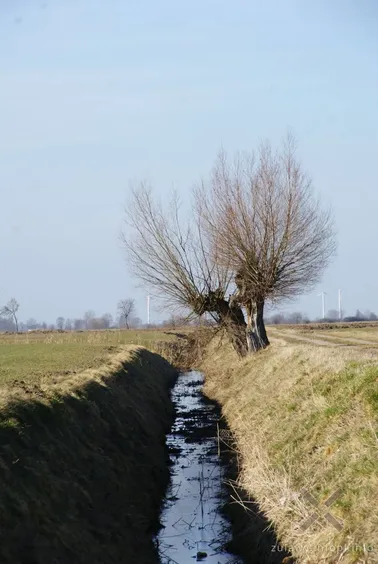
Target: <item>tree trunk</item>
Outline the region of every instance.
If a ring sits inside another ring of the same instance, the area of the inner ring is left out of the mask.
[[[200,300],[192,304],[193,311],[198,315],[202,315],[206,311],[216,314],[220,326],[225,328],[229,339],[233,347],[239,356],[245,356],[248,352],[247,334],[246,330],[247,326],[242,309],[237,301],[230,299],[228,302],[224,297],[223,292],[211,291],[206,296],[201,296]]]
[[[16,326],[16,330],[17,334],[19,330],[18,327],[18,322],[17,318],[15,314],[13,314],[14,320]]]
[[[248,352],[248,347],[246,331],[247,326],[245,320],[242,309],[238,304],[222,300],[218,302],[218,313],[222,325],[226,328],[228,336],[234,348],[239,356],[245,356]]]
[[[245,321],[243,325],[239,324],[231,323],[226,324],[227,332],[228,336],[231,342],[233,347],[238,354],[238,355],[242,357],[247,355],[248,351],[248,345],[246,331],[246,326]]]
[[[228,302],[224,299],[217,299],[215,303],[214,309],[219,317],[220,323],[225,329],[233,347],[239,356],[245,356],[248,352],[248,347],[246,329],[247,326],[245,320],[243,312],[239,304],[231,301]]]
[[[264,299],[256,299],[258,300],[252,301],[246,306],[248,319],[247,328],[247,332],[248,350],[251,352],[255,352],[260,349],[265,348],[270,344],[267,335],[263,318],[264,308]]]

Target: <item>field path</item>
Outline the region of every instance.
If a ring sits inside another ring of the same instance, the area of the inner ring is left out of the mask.
[[[324,335],[324,336],[318,333],[313,333],[315,338],[303,336],[304,335],[289,331],[280,330],[270,327],[269,329],[272,334],[272,341],[276,337],[287,339],[293,339],[302,342],[318,346],[331,346],[355,348],[365,345],[376,347],[378,346],[378,342],[359,339],[351,337],[347,337]]]
[[[343,344],[319,339],[315,339],[303,337],[297,334],[281,331],[281,332],[274,329],[273,338],[269,337],[272,341],[276,337],[287,339],[294,339],[303,342],[309,343],[313,345],[324,346],[349,346]]]
[[[323,339],[328,339],[332,342],[336,343],[334,344],[344,343],[348,344],[350,342],[351,344],[362,345],[369,345],[378,346],[378,341],[372,341],[351,337],[347,336],[345,337],[341,335],[322,335],[318,333],[314,332],[315,337],[320,337]]]

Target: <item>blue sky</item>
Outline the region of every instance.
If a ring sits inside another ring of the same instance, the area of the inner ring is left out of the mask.
[[[375,249],[378,233],[377,211],[378,101],[378,7],[374,0],[314,1],[301,0],[231,1],[195,0],[188,2],[107,0],[1,0],[0,7],[0,259],[1,263],[0,304],[14,296],[21,303],[20,316],[53,322],[57,316],[78,317],[87,309],[114,314],[119,298],[136,296],[139,316],[145,319],[145,297],[130,276],[117,237],[122,224],[123,208],[130,183],[147,178],[163,196],[174,186],[184,195],[196,180],[209,171],[220,144],[230,152],[253,148],[264,137],[276,142],[290,129],[298,138],[300,155],[324,201],[334,206],[338,230],[339,250],[337,259],[327,271],[320,289],[290,306],[314,316],[321,314],[320,290],[327,291],[327,308],[337,307],[337,289],[342,288],[345,309],[352,315],[356,308],[378,310],[377,276]]]

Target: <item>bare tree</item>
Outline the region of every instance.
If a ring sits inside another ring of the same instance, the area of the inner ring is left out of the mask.
[[[56,326],[58,330],[63,330],[65,320],[64,317],[61,316],[56,319]]]
[[[216,322],[225,327],[236,350],[242,355],[247,352],[245,332],[246,326],[242,310],[238,303],[229,299],[232,272],[217,260],[216,252],[209,247],[209,242],[203,232],[199,216],[194,214],[186,221],[180,213],[180,202],[175,192],[165,207],[153,198],[151,188],[143,183],[138,190],[132,190],[130,200],[125,210],[128,235],[122,234],[121,238],[126,248],[129,263],[134,273],[146,287],[153,288],[166,305],[200,316],[207,312],[211,314]]]
[[[134,312],[135,310],[135,300],[131,298],[127,298],[119,301],[117,306],[118,312],[122,321],[125,325],[128,330],[129,328],[129,324],[130,318]]]
[[[16,327],[16,332],[18,332],[18,324],[17,313],[19,309],[19,304],[15,298],[11,298],[8,303],[2,307],[0,311],[0,315],[2,315],[6,317],[10,317],[13,321]]]
[[[248,321],[248,343],[250,349],[256,350],[269,344],[264,323],[264,307],[267,301],[274,303],[293,298],[311,289],[319,282],[326,267],[335,254],[336,246],[333,217],[331,211],[323,208],[319,199],[315,197],[310,180],[304,172],[296,155],[296,143],[290,134],[279,151],[274,151],[269,143],[262,144],[257,153],[238,155],[232,164],[222,150],[219,155],[212,172],[210,182],[202,184],[196,191],[197,208],[203,219],[203,224],[221,262],[234,270],[237,289],[235,299],[246,308]]]

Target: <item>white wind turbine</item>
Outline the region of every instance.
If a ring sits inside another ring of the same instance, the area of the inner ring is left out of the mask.
[[[322,319],[325,319],[325,296],[327,295],[324,291],[317,295],[322,297]]]

